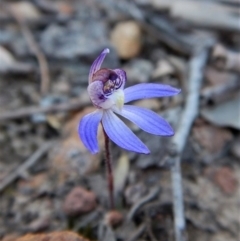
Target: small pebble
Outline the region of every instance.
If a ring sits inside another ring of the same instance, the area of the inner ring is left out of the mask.
[[[85,189],[81,187],[74,187],[67,196],[65,200],[64,205],[63,207],[66,214],[70,216],[74,216],[79,215],[90,212],[91,211],[96,208],[97,203],[96,202],[96,197],[94,193]]]
[[[217,186],[221,189],[223,193],[230,195],[233,195],[236,191],[238,187],[238,183],[234,172],[231,168],[227,167],[221,167],[217,169],[214,176],[214,181]]]
[[[125,59],[130,59],[136,56],[140,53],[141,49],[141,30],[139,25],[134,21],[126,21],[120,23],[116,25],[111,34],[111,41],[113,45],[116,49],[120,58]]]
[[[157,64],[156,68],[152,74],[152,77],[155,78],[156,78],[168,75],[175,73],[173,72],[175,71],[173,66],[166,60],[162,60],[164,59],[160,60],[159,60]]]
[[[41,16],[41,14],[37,8],[33,4],[28,1],[22,1],[20,2],[15,2],[10,4],[11,11],[13,11],[15,15],[16,15],[22,19],[27,20],[38,20]]]

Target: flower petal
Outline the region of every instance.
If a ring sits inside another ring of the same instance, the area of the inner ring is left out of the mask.
[[[96,154],[98,151],[98,147],[97,136],[98,126],[101,119],[102,119],[103,113],[101,110],[97,110],[93,112],[84,116],[81,120],[79,124],[78,131],[80,138],[85,146],[92,154]]]
[[[126,72],[124,70],[120,69],[113,69],[113,70],[118,76],[121,82],[121,87],[119,88],[124,89],[125,84],[127,79],[126,74]]]
[[[143,130],[149,133],[156,135],[169,136],[173,136],[174,132],[172,128],[167,121],[154,112],[150,110],[143,108],[131,105],[124,105],[124,106],[121,112],[116,110],[114,110],[115,112],[124,117],[128,119],[138,126]]]
[[[124,90],[125,96],[125,103],[127,103],[134,100],[149,98],[162,97],[168,96],[172,96],[178,94],[181,90],[174,88],[168,85],[157,84],[149,83],[142,83],[144,84],[139,84],[129,87]]]
[[[113,110],[106,110],[108,111],[104,111],[102,122],[104,129],[107,134],[112,141],[121,147],[130,151],[147,154],[150,153],[149,149],[145,146],[139,138],[111,111]]]
[[[90,69],[89,76],[89,82],[90,84],[94,73],[100,69],[103,61],[104,61],[104,60],[106,56],[110,51],[108,48],[105,48],[101,53],[95,60],[92,65]]]
[[[92,102],[96,107],[100,107],[100,104],[104,102],[107,99],[104,97],[103,88],[103,83],[100,81],[95,81],[89,84],[87,89],[88,91],[89,96]]]

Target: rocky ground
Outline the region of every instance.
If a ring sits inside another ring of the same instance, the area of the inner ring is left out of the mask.
[[[174,1],[137,0],[133,1],[59,0],[9,1],[0,1],[0,237],[1,241],[60,240],[149,241],[174,241],[174,198],[171,190],[179,184],[183,191],[186,227],[183,236],[190,241],[236,241],[240,239],[240,19],[240,5],[237,0],[193,1],[186,0]],[[135,101],[136,105],[152,109],[168,120],[176,131],[176,138],[157,137],[147,134],[134,125],[128,125],[151,150],[151,154],[146,156],[124,151],[112,143],[112,153],[115,182],[115,210],[110,210],[104,160],[103,133],[99,130],[100,153],[93,156],[85,148],[78,137],[77,126],[82,116],[93,110],[86,91],[90,65],[105,46],[111,50],[103,65],[109,68],[123,68],[127,73],[128,79],[127,86],[148,82],[169,84],[183,90],[176,97]],[[172,183],[172,178],[176,165],[172,149],[172,143],[185,148],[176,155],[181,162],[182,183]],[[190,94],[195,101],[191,102]]]

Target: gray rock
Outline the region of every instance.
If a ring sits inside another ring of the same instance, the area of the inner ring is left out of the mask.
[[[70,21],[67,26],[61,26],[54,24],[50,25],[42,34],[40,40],[41,46],[45,53],[50,56],[55,58],[62,59],[71,59],[76,58],[81,56],[85,56],[94,54],[108,45],[107,36],[106,26],[101,22],[89,21],[88,22]]]
[[[134,59],[124,68],[127,73],[128,81],[132,83],[143,83],[148,82],[154,68],[151,62],[147,60],[143,59]]]

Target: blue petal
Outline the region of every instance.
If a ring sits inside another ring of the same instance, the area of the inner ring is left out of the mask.
[[[147,154],[151,152],[149,150],[138,137],[119,119],[112,111],[113,110],[106,110],[108,111],[104,111],[104,112],[102,120],[103,127],[105,131],[111,140],[115,143],[121,147],[130,151]]]
[[[103,112],[99,110],[97,110],[83,117],[80,122],[79,125],[78,131],[80,138],[85,146],[92,154],[96,154],[98,151],[98,147],[97,136],[98,126],[103,114]]]
[[[128,119],[138,126],[143,130],[149,133],[156,135],[169,136],[173,136],[174,132],[172,128],[167,121],[164,120],[164,119],[154,112],[150,110],[143,108],[131,105],[124,105],[124,106],[121,112],[120,111],[116,111],[118,114]]]
[[[142,99],[159,97],[172,96],[177,94],[180,93],[181,90],[174,88],[168,85],[157,84],[149,83],[142,83],[144,84],[139,84],[129,87],[124,90],[125,96],[125,103],[127,103],[134,100]]]
[[[108,48],[105,48],[101,53],[95,60],[92,65],[90,69],[89,76],[89,83],[91,83],[92,78],[95,72],[99,70],[100,69],[103,62],[107,54],[110,52]]]

